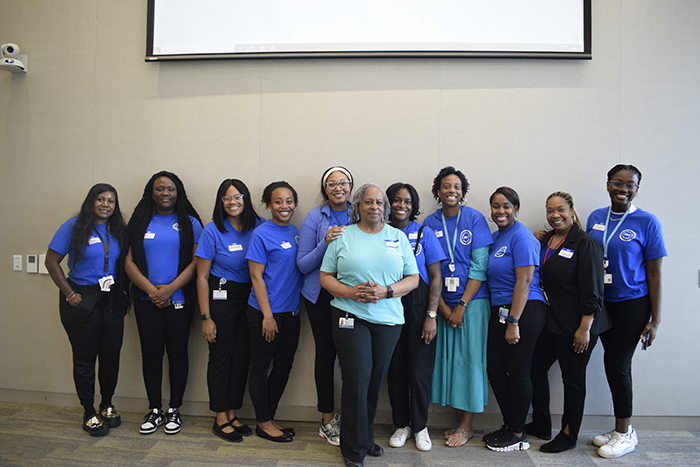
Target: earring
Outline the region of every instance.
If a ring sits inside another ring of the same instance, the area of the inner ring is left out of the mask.
[[[547,221],[546,221],[544,221],[544,230],[548,232],[554,229],[553,228]]]

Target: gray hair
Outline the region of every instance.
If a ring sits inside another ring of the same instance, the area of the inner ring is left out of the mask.
[[[391,206],[384,190],[378,185],[372,183],[368,183],[361,186],[355,192],[351,204],[351,219],[353,224],[360,222],[360,205],[365,196],[367,191],[371,188],[378,188],[381,192],[383,197],[384,203],[383,215],[382,216],[384,222],[387,222],[391,210]]]

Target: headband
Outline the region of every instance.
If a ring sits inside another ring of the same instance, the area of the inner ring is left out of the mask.
[[[325,186],[328,177],[334,172],[339,171],[346,175],[348,178],[351,185],[353,185],[353,178],[349,171],[345,168],[344,167],[336,166],[337,167],[332,167],[327,170],[324,174],[322,178],[322,186],[326,187]]]

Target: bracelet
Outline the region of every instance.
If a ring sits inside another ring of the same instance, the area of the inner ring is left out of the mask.
[[[206,320],[211,318],[211,314],[207,313],[209,314],[205,314],[201,315],[201,317],[202,321],[206,321]]]
[[[519,319],[515,318],[511,316],[508,316],[507,321],[510,323],[517,324],[519,323]]]
[[[66,297],[66,301],[69,302],[75,295],[76,294],[75,291],[71,291],[71,293]]]

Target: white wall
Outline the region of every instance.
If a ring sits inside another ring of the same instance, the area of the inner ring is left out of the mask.
[[[77,404],[72,382],[70,348],[58,318],[57,291],[49,277],[11,271],[12,254],[43,253],[55,229],[77,210],[91,184],[108,181],[118,188],[124,213],[130,215],[150,175],[163,168],[179,173],[201,218],[209,220],[216,188],[225,176],[244,179],[254,194],[272,180],[287,179],[298,189],[301,203],[293,221],[298,226],[306,212],[319,202],[318,179],[325,168],[338,163],[350,168],[358,184],[371,181],[386,186],[400,179],[418,186],[426,213],[436,208],[428,193],[433,175],[450,163],[464,170],[472,185],[468,204],[486,213],[488,196],[500,185],[514,186],[522,198],[521,220],[534,230],[543,226],[545,197],[555,189],[572,192],[581,216],[609,203],[604,185],[606,170],[618,163],[633,163],[644,172],[637,204],[662,219],[669,255],[664,264],[664,320],[653,348],[635,356],[635,414],[658,416],[700,416],[700,403],[695,390],[700,384],[695,355],[700,349],[696,334],[700,246],[693,239],[700,227],[692,186],[697,183],[700,113],[699,3],[691,0],[593,1],[593,61],[438,59],[343,59],[145,63],[146,6],[144,1],[5,0],[0,18],[0,42],[15,42],[29,55],[27,75],[0,72],[0,257],[0,397]],[[316,420],[313,378],[313,342],[305,318],[302,339],[280,416]],[[127,407],[146,410],[135,321],[132,315],[127,317],[118,396]],[[192,412],[206,413],[206,348],[198,321],[191,332],[191,369],[185,407]],[[609,415],[612,411],[598,347],[589,369],[588,414]],[[562,389],[553,373],[554,412],[560,411]],[[494,416],[498,411],[494,398],[486,411]],[[436,419],[446,411],[436,406]]]

